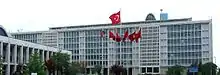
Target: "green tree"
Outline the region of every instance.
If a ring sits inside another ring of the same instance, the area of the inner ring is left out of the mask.
[[[185,67],[178,65],[174,65],[176,66],[171,66],[173,67],[168,68],[167,75],[180,75],[184,72],[185,68]]]
[[[23,75],[26,71],[24,69],[25,65],[24,67],[24,64],[18,64],[17,67],[16,71],[12,74],[17,75]]]
[[[1,55],[0,57],[0,75],[3,75],[2,71],[3,73],[3,59]]]
[[[76,75],[77,73],[81,73],[83,71],[83,67],[79,64],[81,63],[73,62],[71,63],[70,63],[68,68],[67,71],[69,71],[64,74],[67,75]]]
[[[102,66],[100,65],[95,65],[94,67],[94,71],[98,73],[98,75],[101,75]]]
[[[198,67],[198,75],[202,75],[202,64],[203,66],[202,62],[199,62]]]
[[[55,66],[56,71],[57,69],[57,74],[60,75],[62,75],[64,73],[68,73],[69,62],[70,60],[70,55],[69,55],[65,53],[61,53],[61,51],[57,52],[59,53],[55,53],[52,57],[52,61],[53,59]]]
[[[111,66],[110,70],[113,74],[117,75],[121,75],[121,74],[124,70],[123,66],[116,65],[112,65],[114,66]]]
[[[32,54],[29,60],[29,64],[28,62],[27,67],[26,69],[28,74],[29,75],[32,73],[37,73],[39,75],[46,75],[45,70],[44,72],[45,65],[44,67],[44,63],[40,58],[38,53],[34,53],[33,56]]]
[[[219,67],[217,74],[218,75],[220,75],[220,69]]]
[[[127,69],[125,67],[123,70],[123,74],[121,75],[129,75],[127,73]]]
[[[216,75],[216,74],[217,70],[216,72],[217,68],[217,65],[211,62],[209,62],[207,63],[202,65],[202,75]]]
[[[201,72],[202,72],[202,64],[203,66],[202,62],[199,62],[198,67],[198,71]]]
[[[82,69],[81,72],[81,73],[86,74],[87,72],[86,68],[87,70],[87,62],[86,61],[82,61],[78,63],[80,64],[82,68],[80,69]]]

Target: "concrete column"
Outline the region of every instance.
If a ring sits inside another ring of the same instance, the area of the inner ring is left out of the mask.
[[[72,58],[73,59],[72,57],[72,52],[70,55],[70,62],[73,62]]]
[[[41,57],[40,54],[40,49],[37,49],[37,53],[39,57]]]
[[[140,68],[136,69],[138,73],[141,73],[141,67],[138,67]],[[147,67],[145,71],[147,72]]]
[[[32,56],[35,52],[35,48],[33,48],[32,51]]]
[[[51,51],[51,55],[52,57],[54,53]]]
[[[29,56],[30,58],[29,51],[29,47],[27,47],[26,56],[26,63],[30,62],[29,61]]]
[[[8,43],[7,48],[7,52],[6,57],[7,55],[6,59],[7,57],[7,64],[6,71],[6,75],[10,75],[10,43]]]
[[[49,58],[49,51],[46,51],[46,60],[50,59]]]
[[[16,65],[17,63],[17,45],[15,43],[14,50],[14,59]],[[14,71],[16,71],[17,67],[17,65],[14,66]]]
[[[55,75],[59,75],[57,73],[57,69],[55,72]]]
[[[1,54],[0,54],[3,58],[3,42],[1,40],[0,44],[1,48],[0,47]]]
[[[110,75],[110,68],[107,68],[107,75]]]
[[[44,56],[44,50],[42,50],[42,56],[41,56],[43,61],[45,61]]]
[[[139,73],[141,72],[137,72],[139,71],[135,68],[133,68],[132,71],[132,75],[136,75],[135,71],[136,72]]]
[[[37,49],[37,52],[40,57],[40,49]]]
[[[22,64],[23,64],[23,46],[21,46],[20,49],[20,59],[19,63]]]
[[[126,67],[126,71],[127,75],[129,75],[129,67]]]
[[[153,68],[155,67],[152,67],[152,73],[154,73],[154,69]]]
[[[45,50],[43,50],[43,60],[46,61],[50,58],[47,58],[47,51]],[[49,71],[47,70],[46,69],[46,74],[49,75]],[[44,57],[44,53],[46,53],[46,57]]]

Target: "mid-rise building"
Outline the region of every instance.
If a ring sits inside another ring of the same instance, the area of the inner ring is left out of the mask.
[[[127,70],[129,75],[137,75],[137,73],[161,74],[164,74],[168,67],[176,65],[188,66],[193,63],[200,62],[204,63],[208,62],[212,62],[213,51],[212,48],[212,20],[204,20],[192,21],[192,18],[185,18],[181,19],[156,20],[151,20],[146,19],[146,21],[130,22],[125,22],[120,25],[103,24],[89,25],[70,26],[60,27],[51,27],[48,31],[24,32],[14,33],[11,35],[15,38],[32,42],[46,45],[56,47],[67,50],[72,51],[72,55],[73,61],[85,61],[87,64],[87,73],[96,65],[102,65],[103,69],[104,75],[107,75],[110,71],[110,67],[116,63],[122,64]],[[121,36],[123,36],[125,31],[127,30],[131,33],[140,28],[142,29],[142,37],[139,41],[139,43],[131,42],[128,40],[119,43],[109,39],[109,34],[107,33],[111,30],[112,32],[116,27],[118,32],[119,31]],[[104,38],[100,37],[101,30],[105,32]]]
[[[24,64],[28,63],[31,55],[37,52],[43,61],[50,59],[48,58],[54,54],[52,53],[55,53],[59,51],[59,50],[60,49],[47,46],[42,45],[29,42],[16,39],[12,38],[4,29],[1,25],[0,28],[0,56],[2,57],[3,61],[3,75],[12,75],[16,70],[18,65],[20,64]],[[67,53],[71,55],[72,55],[70,51],[65,50],[61,50],[62,53]]]

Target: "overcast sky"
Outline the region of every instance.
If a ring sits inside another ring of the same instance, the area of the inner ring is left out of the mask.
[[[217,63],[220,67],[220,34],[218,34],[220,30],[220,5],[218,0],[0,0],[0,24],[4,26],[6,30],[11,32],[15,32],[19,29],[23,29],[23,31],[31,31],[48,30],[48,27],[60,26],[79,25],[91,24],[110,23],[109,16],[113,13],[119,11],[121,8],[121,18],[123,22],[140,21],[144,20],[148,13],[153,13],[158,20],[159,18],[160,9],[162,9],[169,14],[169,18],[186,18],[191,17],[195,20],[204,20],[213,19],[213,44],[214,55],[217,59]]]

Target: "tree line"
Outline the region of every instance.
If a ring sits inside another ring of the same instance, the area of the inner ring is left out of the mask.
[[[166,74],[169,75],[220,75],[220,68],[218,68],[218,66],[212,62],[210,62],[202,64],[202,62],[197,63],[199,64],[191,64],[191,66],[187,67],[182,66],[180,65],[176,65],[168,68],[168,70]],[[190,69],[188,69],[192,67],[196,67],[197,68],[197,72],[190,72]]]
[[[65,53],[57,52],[58,53],[54,53],[48,60],[42,60],[40,56],[39,57],[39,53],[35,53],[30,56],[29,63],[23,64],[18,64],[17,67],[16,71],[13,72],[12,75],[30,75],[32,73],[37,73],[37,75],[47,75],[48,72],[49,74],[50,75],[56,75],[54,74],[61,75],[70,75],[85,74],[86,72],[86,66],[87,68],[86,62],[71,62],[70,59],[70,55],[69,55]],[[126,75],[126,72],[123,66],[118,65],[114,65],[112,66],[111,67],[111,73],[115,74],[116,75]],[[99,75],[103,75],[101,74],[102,68],[102,66],[100,65],[95,65],[92,70],[94,74],[94,72],[98,74]],[[0,75],[3,75],[3,71],[4,73],[5,71],[3,68],[3,60],[1,56],[0,57]]]
[[[12,75],[29,75],[32,73],[36,73],[39,75],[48,75],[45,73],[49,73],[49,75],[55,75],[53,74],[62,75],[68,75],[85,74],[86,72],[86,66],[87,68],[86,62],[71,62],[70,59],[70,55],[69,55],[65,53],[57,52],[59,53],[55,53],[47,60],[41,60],[41,59],[38,53],[35,53],[30,56],[29,63],[25,64],[27,65],[21,64],[17,65],[17,69],[16,70]],[[217,67],[217,65],[211,62],[210,62],[203,64],[200,62],[197,64],[193,64],[189,67],[185,67],[180,65],[176,65],[168,68],[168,71],[165,73],[168,75],[190,75],[220,75],[220,68]],[[119,65],[115,64],[110,67],[110,72],[115,75],[128,75],[125,73],[127,73],[126,69],[122,66],[124,65]],[[101,65],[95,65],[92,71],[98,73],[96,74],[101,75],[101,72],[103,68]],[[3,70],[4,72],[3,65],[3,60],[1,56],[0,57],[0,75],[3,75]],[[191,67],[195,67],[195,65],[198,69],[198,72],[193,73],[189,72],[189,68]],[[46,72],[47,71],[49,72]]]

